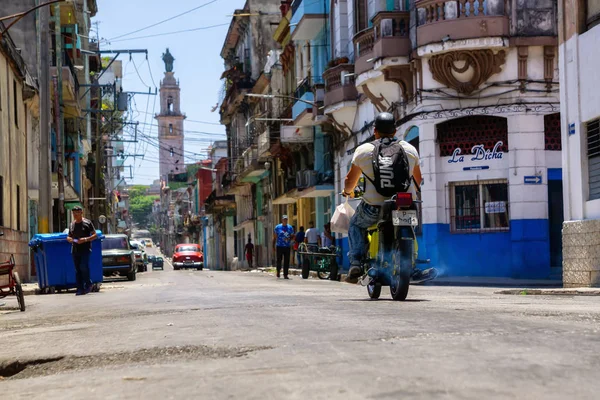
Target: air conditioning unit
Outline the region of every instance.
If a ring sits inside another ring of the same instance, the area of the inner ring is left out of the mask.
[[[317,185],[318,177],[318,172],[316,171],[311,170],[308,170],[304,171],[304,181],[306,185],[305,187],[310,187],[315,186]]]
[[[305,172],[307,171],[298,171],[296,175],[296,187],[299,189],[303,189],[307,187],[306,177]]]

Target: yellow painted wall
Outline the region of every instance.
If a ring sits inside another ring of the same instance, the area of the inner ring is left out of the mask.
[[[23,84],[20,78],[16,75],[4,54],[0,52],[0,173],[4,181],[4,208],[3,212],[4,220],[4,227],[17,230],[17,214],[21,215],[19,231],[26,232],[28,227],[27,206],[27,152],[25,106],[23,102]],[[20,203],[17,205],[17,185],[20,189]],[[16,95],[17,115],[16,122],[14,111],[15,103],[14,99]],[[18,83],[15,92],[13,82]]]

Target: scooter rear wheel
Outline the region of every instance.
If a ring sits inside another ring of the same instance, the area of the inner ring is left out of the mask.
[[[413,241],[401,239],[395,252],[393,258],[394,272],[391,277],[390,291],[393,300],[404,301],[407,297],[410,285],[410,280],[412,269]]]

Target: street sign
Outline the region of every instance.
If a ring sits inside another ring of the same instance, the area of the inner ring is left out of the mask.
[[[570,122],[568,131],[569,135],[574,135],[576,133],[575,130],[575,123],[571,123]]]
[[[463,167],[464,172],[465,171],[476,170],[485,170],[489,169],[489,166],[474,166],[470,167]]]
[[[524,176],[524,184],[541,184],[542,182],[542,176]]]

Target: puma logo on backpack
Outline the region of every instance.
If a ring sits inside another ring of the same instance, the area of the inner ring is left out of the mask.
[[[411,184],[411,177],[409,160],[403,147],[397,139],[383,138],[372,143],[375,147],[373,151],[372,159],[374,174],[374,179],[367,178],[374,186],[377,192],[384,197],[391,197],[399,192],[406,192],[409,188]]]

